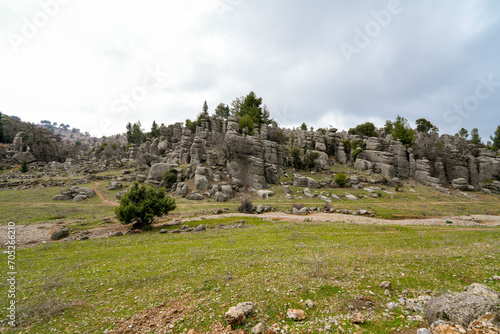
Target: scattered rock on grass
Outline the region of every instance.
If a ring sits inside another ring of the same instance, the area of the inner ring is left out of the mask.
[[[357,201],[358,199],[357,197],[351,194],[346,194],[345,197],[346,199],[354,201]]]
[[[296,321],[304,320],[306,317],[306,315],[304,311],[299,309],[288,309],[287,312],[287,316],[291,319],[295,320]]]
[[[400,308],[400,304],[393,302],[391,302],[386,305],[387,309],[392,310],[399,308]]]
[[[240,303],[235,307],[243,311],[246,317],[250,317],[252,314],[254,310],[254,303],[252,302],[244,302]]]
[[[295,215],[307,215],[308,211],[306,207],[300,208],[302,209],[298,209],[294,207],[292,209],[292,213]]]
[[[366,320],[364,316],[360,313],[354,313],[351,318],[351,319],[354,324],[359,324],[357,323],[363,324]]]
[[[389,281],[383,281],[380,285],[381,288],[385,290],[386,289],[391,289],[392,285],[393,284]]]
[[[56,240],[60,240],[69,236],[69,230],[67,229],[62,229],[57,231],[56,231],[52,233],[51,238],[51,240],[58,241]]]
[[[196,233],[197,232],[205,231],[206,229],[206,227],[202,224],[201,224],[199,225],[195,228]]]
[[[308,299],[305,303],[308,308],[312,308],[316,305],[315,304],[312,300]]]
[[[263,323],[261,322],[252,328],[251,333],[254,334],[259,334],[264,333],[265,329],[265,327]]]
[[[122,188],[122,183],[115,181],[113,181],[109,184],[108,189],[109,190],[118,190]]]
[[[232,326],[237,325],[243,324],[244,323],[246,319],[244,311],[236,307],[230,307],[228,311],[225,314],[225,319],[228,324]]]

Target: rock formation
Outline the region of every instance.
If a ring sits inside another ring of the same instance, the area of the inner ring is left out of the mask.
[[[408,147],[377,129],[378,136],[369,138],[338,131],[334,128],[311,131],[299,129],[283,129],[264,125],[251,136],[247,128],[240,131],[237,117],[231,116],[226,120],[212,116],[191,130],[180,123],[159,126],[159,137],[149,139],[141,144],[131,144],[126,151],[122,149],[108,152],[103,140],[89,138],[84,145],[92,150],[86,153],[90,162],[103,165],[123,164],[132,160],[138,165],[151,165],[146,182],[156,186],[161,185],[163,173],[172,167],[182,170],[184,174],[178,182],[194,178],[195,190],[203,192],[212,189],[214,185],[219,186],[222,181],[227,182],[237,191],[247,187],[262,189],[271,184],[279,184],[281,170],[295,165],[290,152],[299,150],[302,161],[311,156],[315,157],[314,163],[308,169],[319,171],[328,170],[336,163],[353,165],[356,169],[399,179],[411,178],[445,192],[449,190],[443,186],[449,186],[461,191],[498,191],[493,182],[500,179],[500,159],[498,151],[491,151],[479,145],[474,145],[455,136],[418,133],[414,146]],[[49,163],[43,168],[48,174],[68,169],[69,165],[61,164],[68,158],[78,158],[78,151],[64,143],[61,138],[44,129],[39,130],[24,124],[23,130],[12,137],[13,142],[1,155],[9,164],[35,163],[42,162]],[[331,186],[296,174],[293,180],[294,186],[312,189]],[[176,184],[174,189],[185,197],[188,188]],[[98,171],[105,167],[99,166],[85,171]],[[229,193],[221,192],[217,198],[221,199]]]

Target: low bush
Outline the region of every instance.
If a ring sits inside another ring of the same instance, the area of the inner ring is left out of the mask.
[[[250,199],[251,198],[245,197],[241,200],[241,203],[239,207],[238,208],[238,212],[243,213],[252,213],[254,208],[254,207]]]
[[[176,169],[172,168],[171,170],[165,171],[162,177],[164,184],[164,186],[168,189],[172,187],[177,181],[177,178],[178,172]]]
[[[334,180],[340,187],[344,187],[347,183],[347,177],[344,173],[340,172],[335,175]]]

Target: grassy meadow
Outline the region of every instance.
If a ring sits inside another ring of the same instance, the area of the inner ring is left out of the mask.
[[[473,282],[484,283],[500,291],[500,282],[489,279],[500,272],[500,228],[463,228],[451,226],[432,227],[424,226],[405,227],[397,226],[357,225],[338,223],[287,223],[261,220],[255,217],[244,219],[243,228],[231,228],[241,223],[230,218],[202,221],[209,229],[202,233],[164,234],[150,232],[113,238],[68,242],[55,242],[18,251],[18,311],[21,326],[16,333],[102,333],[113,328],[120,320],[129,318],[140,311],[163,304],[181,302],[192,310],[175,323],[172,332],[183,333],[190,329],[200,332],[207,331],[212,323],[223,322],[224,311],[240,302],[253,301],[256,305],[256,315],[247,322],[249,327],[262,321],[270,325],[276,324],[294,333],[317,332],[334,318],[344,330],[356,331],[349,318],[355,298],[360,294],[370,299],[374,306],[360,312],[368,318],[360,327],[370,333],[389,333],[419,326],[419,322],[407,321],[401,309],[389,313],[384,310],[387,302],[397,300],[404,290],[408,298],[459,290]],[[307,310],[307,320],[293,323],[284,316],[289,307]],[[393,283],[392,297],[386,297],[378,285],[387,279]],[[308,310],[303,303],[309,298],[317,304]],[[6,295],[7,283],[1,282],[0,295]],[[224,223],[227,229],[215,228]]]

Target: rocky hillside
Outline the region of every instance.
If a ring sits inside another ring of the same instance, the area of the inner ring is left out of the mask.
[[[189,165],[193,167],[205,166],[220,170],[224,177],[236,184],[243,184],[259,189],[265,188],[270,184],[279,184],[281,170],[291,167],[315,171],[327,170],[336,164],[345,164],[353,166],[357,169],[383,175],[389,178],[413,179],[446,192],[448,185],[463,191],[481,190],[500,178],[500,158],[498,152],[473,144],[457,136],[418,133],[412,145],[405,145],[380,129],[375,130],[374,137],[355,135],[332,128],[313,131],[298,129],[284,129],[264,124],[251,135],[244,129],[240,132],[237,117],[230,116],[225,120],[213,116],[202,122],[193,132],[181,123],[159,126],[159,137],[146,139],[141,145],[131,144],[127,146],[120,141],[87,138],[84,145],[78,149],[63,142],[61,138],[46,130],[27,124],[16,135],[12,143],[3,154],[4,160],[17,163],[38,161],[43,162],[57,161],[63,162],[68,158],[101,161],[103,166],[123,165],[129,163],[151,166],[161,162],[161,168],[156,167],[147,182],[160,185],[162,173],[169,168]]]
[[[25,122],[16,117],[11,117],[1,114],[1,118],[2,142],[4,143],[0,148],[0,159],[6,166],[14,164],[32,163],[36,162],[41,163],[47,163],[53,161],[63,162],[68,158],[76,157],[76,148],[74,144],[64,141],[61,137],[46,129],[31,123]]]

